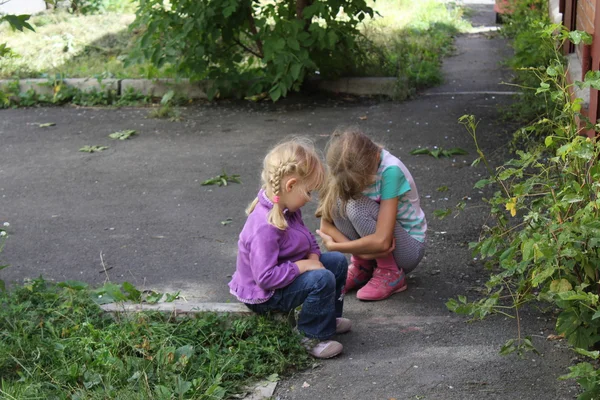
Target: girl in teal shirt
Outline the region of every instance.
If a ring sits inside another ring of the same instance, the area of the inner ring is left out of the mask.
[[[334,133],[327,147],[326,161],[329,169],[327,180],[321,193],[317,216],[322,218],[319,234],[328,250],[352,254],[345,287],[346,292],[359,287],[357,299],[371,301],[382,300],[407,288],[405,274],[415,269],[424,255],[427,224],[425,216],[420,206],[419,195],[412,175],[400,160],[378,145],[356,128]]]

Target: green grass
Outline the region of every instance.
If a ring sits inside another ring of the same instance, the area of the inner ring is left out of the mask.
[[[464,9],[438,0],[378,0],[370,4],[379,15],[363,24],[362,32],[375,46],[374,50],[383,54],[383,62],[376,63],[364,69],[364,75],[379,76],[398,76],[397,95],[401,98],[410,97],[416,90],[437,85],[442,83],[441,63],[443,57],[453,52],[453,39],[456,34],[469,31],[471,27],[470,23],[464,19]]]
[[[79,283],[60,285],[51,284],[40,278],[7,292],[0,292],[0,399],[222,399],[240,392],[243,385],[260,378],[270,377],[306,367],[310,364],[309,356],[299,343],[298,337],[288,324],[263,317],[230,317],[205,314],[196,318],[168,319],[157,313],[142,313],[116,319],[102,312],[92,300],[86,285]]]
[[[65,77],[145,77],[155,72],[155,68],[147,64],[126,67],[124,63],[125,57],[130,51],[136,34],[128,29],[135,16],[131,14],[110,13],[95,15],[73,15],[63,11],[33,16],[31,23],[36,32],[12,32],[7,24],[0,25],[0,36],[12,50],[13,54],[0,60],[0,78],[23,78],[53,76],[59,74]],[[164,70],[160,75],[169,76],[168,71]]]

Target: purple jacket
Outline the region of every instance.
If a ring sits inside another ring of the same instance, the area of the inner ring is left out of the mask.
[[[249,215],[239,238],[236,270],[229,284],[230,292],[244,303],[261,303],[266,301],[273,295],[274,290],[288,286],[299,274],[299,270],[295,262],[306,258],[312,253],[321,255],[319,247],[314,237],[303,223],[300,210],[293,213],[284,211],[288,224],[287,230],[281,230],[267,223],[267,215],[273,204],[266,196],[262,189],[257,196],[259,200],[253,212]]]

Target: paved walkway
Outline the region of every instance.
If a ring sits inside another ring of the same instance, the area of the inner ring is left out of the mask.
[[[544,340],[554,327],[551,315],[523,312],[523,334],[532,336],[542,355],[527,354],[523,360],[497,355],[501,344],[516,336],[516,322],[497,317],[471,324],[446,310],[445,300],[463,293],[473,298],[487,276],[479,261],[472,259],[466,243],[477,239],[486,215],[481,192],[471,187],[484,173],[483,168],[468,167],[475,156],[474,146],[456,119],[467,112],[481,119],[479,135],[482,146],[496,161],[501,159],[513,128],[500,121],[498,107],[513,101],[500,82],[510,77],[498,64],[509,51],[500,37],[478,34],[457,38],[457,55],[444,62],[447,83],[411,101],[398,103],[338,98],[294,97],[273,105],[226,103],[185,108],[182,123],[147,119],[148,109],[37,108],[0,111],[0,222],[10,221],[10,238],[1,257],[12,267],[1,272],[3,280],[11,281],[40,275],[55,280],[77,279],[100,285],[105,279],[104,266],[111,279],[169,291],[181,290],[190,299],[208,302],[233,301],[225,286],[234,270],[237,236],[244,222],[244,209],[258,190],[260,162],[267,149],[287,135],[307,135],[323,147],[328,135],[339,124],[358,124],[405,161],[415,177],[430,224],[427,257],[410,277],[408,290],[383,302],[363,303],[348,295],[345,314],[354,321],[354,331],[338,339],[346,346],[342,356],[280,382],[275,397],[283,399],[511,399],[569,399],[575,396],[574,382],[558,382],[573,356],[564,343]],[[471,154],[446,160],[408,154],[419,146],[462,147]],[[242,183],[222,187],[201,186],[200,182],[223,172],[241,175]],[[434,210],[452,206],[466,198],[467,210],[460,216],[439,221],[433,217]],[[475,22],[493,23],[490,0],[473,5]],[[109,133],[132,128],[140,134],[127,141],[110,141]],[[108,151],[90,154],[77,151],[85,145],[108,145]],[[313,205],[305,212],[307,225],[315,230],[319,221],[310,217]],[[38,125],[50,122],[57,124],[43,129]],[[436,190],[446,185],[446,193]]]

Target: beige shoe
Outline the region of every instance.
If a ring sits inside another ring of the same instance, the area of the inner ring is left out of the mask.
[[[343,348],[342,344],[333,340],[321,341],[317,339],[304,338],[302,341],[303,346],[307,349],[308,353],[312,355],[313,357],[321,359],[326,359],[334,357],[338,355],[342,352]]]
[[[341,334],[349,332],[351,330],[352,326],[351,320],[350,320],[346,318],[336,318],[336,334]]]

